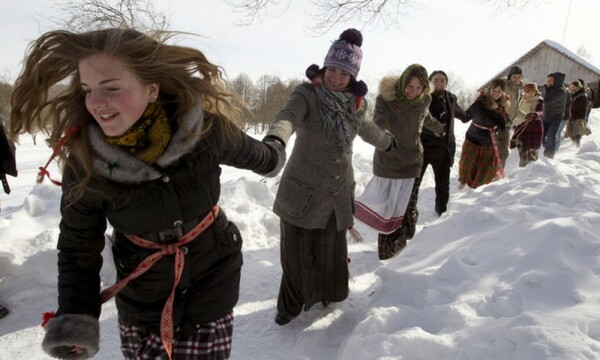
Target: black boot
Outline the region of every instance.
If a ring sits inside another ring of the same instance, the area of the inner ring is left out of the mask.
[[[277,313],[274,320],[276,324],[280,325],[281,326],[288,324],[292,319],[280,313]]]
[[[394,246],[394,239],[392,234],[382,234],[380,233],[378,237],[378,252],[380,260],[385,260],[389,259],[395,255]]]
[[[379,234],[378,240],[378,244],[379,260],[385,260],[390,259],[400,252],[406,245],[406,241],[407,239],[404,233],[404,228],[400,228],[394,232],[390,234]]]

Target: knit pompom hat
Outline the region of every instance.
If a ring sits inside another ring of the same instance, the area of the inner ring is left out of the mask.
[[[361,48],[363,40],[361,32],[355,29],[351,28],[342,32],[338,40],[335,41],[331,46],[325,58],[323,67],[334,67],[342,70],[350,74],[355,80],[359,72],[362,59],[362,52]]]
[[[363,39],[360,31],[351,28],[344,31],[340,36],[331,46],[325,58],[323,67],[321,68],[315,64],[310,65],[306,70],[305,74],[309,80],[314,81],[319,75],[323,75],[327,67],[335,67],[349,73],[352,77],[348,90],[356,96],[363,97],[367,94],[368,90],[366,83],[356,80],[362,59],[362,52],[361,48]]]

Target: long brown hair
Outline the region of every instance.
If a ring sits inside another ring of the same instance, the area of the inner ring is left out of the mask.
[[[222,122],[223,136],[235,139],[239,132],[236,128],[240,126],[241,114],[237,101],[223,77],[221,68],[209,62],[201,51],[188,47],[166,44],[177,33],[169,32],[154,32],[145,34],[132,29],[112,28],[81,33],[65,31],[49,31],[30,44],[23,69],[16,81],[11,97],[10,134],[15,140],[19,134],[42,131],[49,135],[48,145],[55,147],[63,136],[73,128],[78,129],[62,147],[59,155],[59,163],[63,166],[74,165],[72,149],[77,148],[79,166],[83,167],[84,177],[78,182],[75,198],[81,197],[92,175],[92,162],[90,148],[87,137],[87,127],[95,121],[86,109],[84,94],[81,88],[78,70],[79,61],[94,54],[102,53],[113,57],[124,64],[144,84],[158,83],[160,87],[160,98],[165,105],[174,104],[176,109],[174,118],[179,122],[184,114],[200,104],[206,111],[218,115],[216,118],[233,120]],[[53,98],[49,96],[50,88],[68,81],[65,89]],[[210,130],[210,121],[209,126],[204,128],[203,135]]]

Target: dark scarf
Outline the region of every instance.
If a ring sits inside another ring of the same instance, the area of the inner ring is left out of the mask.
[[[328,138],[335,137],[337,145],[343,148],[347,148],[351,146],[352,140],[349,133],[348,125],[357,127],[355,112],[355,107],[352,95],[348,93],[339,91],[333,91],[326,88],[320,83],[315,89],[317,95],[319,106],[319,110],[323,119],[323,127]]]
[[[156,162],[170,141],[172,133],[166,112],[159,103],[150,103],[141,118],[130,128],[122,135],[114,137],[106,137],[106,141],[112,145],[122,149],[145,163],[152,164]]]

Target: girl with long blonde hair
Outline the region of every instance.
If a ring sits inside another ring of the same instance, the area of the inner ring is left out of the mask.
[[[240,112],[219,67],[209,62],[200,50],[167,43],[174,34],[161,32],[146,34],[130,29],[107,29],[81,33],[54,31],[46,33],[30,45],[22,72],[16,82],[11,101],[10,129],[13,139],[23,133],[46,132],[63,168],[60,233],[58,241],[58,310],[45,324],[44,350],[52,356],[83,359],[93,356],[99,348],[99,316],[102,303],[115,295],[124,358],[226,358],[230,356],[234,306],[237,302],[242,261],[240,232],[219,207],[221,163],[247,169],[266,176],[274,176],[284,164],[285,152],[280,140],[271,137],[261,142],[248,137],[239,128]],[[99,274],[101,267],[107,221],[113,227],[112,250],[117,273],[117,284],[101,291]],[[52,98],[49,93],[58,84],[65,88]]]

